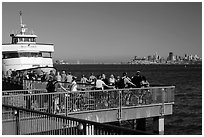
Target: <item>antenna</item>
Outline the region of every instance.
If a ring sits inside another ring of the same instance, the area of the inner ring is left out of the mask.
[[[22,20],[22,11],[19,11],[20,19],[21,27],[23,25]]]

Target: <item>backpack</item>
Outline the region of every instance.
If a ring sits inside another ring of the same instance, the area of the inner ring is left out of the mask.
[[[120,80],[118,86],[119,89],[125,88],[124,79],[125,78],[120,78]]]

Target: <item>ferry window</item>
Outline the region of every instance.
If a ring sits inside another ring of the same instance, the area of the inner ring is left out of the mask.
[[[21,42],[24,40],[21,38],[20,37],[18,41]]]
[[[42,57],[42,53],[38,53],[38,57]]]
[[[39,53],[31,53],[31,56],[34,57],[41,57],[43,55]]]
[[[42,57],[49,58],[51,58],[52,57],[51,52],[42,52]]]
[[[7,55],[5,54],[3,54],[2,58],[5,59],[7,58]]]
[[[25,53],[19,53],[19,56],[22,57],[31,57],[31,54],[27,52],[23,52]]]
[[[42,53],[28,52],[22,52],[24,53],[19,53],[19,56],[22,57],[42,57]]]
[[[18,53],[9,53],[8,56],[8,58],[18,58],[18,56],[19,58]]]
[[[36,42],[36,39],[35,38],[31,38],[30,41],[32,42]]]
[[[18,53],[6,53],[4,54],[3,55],[3,59],[12,58],[18,58],[19,57]]]
[[[29,38],[24,38],[24,42],[29,42]]]
[[[17,38],[13,38],[13,44],[15,44],[19,41],[18,40]]]

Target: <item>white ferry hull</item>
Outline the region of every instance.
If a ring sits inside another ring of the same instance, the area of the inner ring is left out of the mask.
[[[7,59],[3,59],[2,64],[2,69],[4,72],[9,70],[9,69],[13,70],[17,70],[28,69],[38,67],[53,67],[53,63],[52,58],[47,58],[37,57],[39,58],[33,57],[29,57],[31,58],[26,57],[22,57],[20,58],[15,58]]]

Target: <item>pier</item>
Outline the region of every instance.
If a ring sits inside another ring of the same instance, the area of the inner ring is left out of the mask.
[[[13,112],[8,111],[8,108],[16,111],[22,109],[25,111],[29,111],[42,112],[45,117],[50,114],[50,115],[66,117],[80,120],[84,120],[90,122],[94,122],[98,124],[105,124],[113,122],[119,122],[119,126],[122,121],[132,121],[132,125],[133,129],[129,129],[132,130],[137,131],[137,135],[143,131],[146,135],[146,119],[152,118],[152,134],[164,134],[164,125],[165,115],[173,115],[174,95],[175,86],[162,86],[143,88],[121,89],[97,90],[90,90],[90,87],[83,85],[79,86],[79,91],[68,93],[63,90],[60,87],[57,92],[53,93],[47,93],[46,89],[37,89],[15,90],[8,90],[2,92],[2,101],[3,107],[2,116],[7,118],[7,120],[3,119],[2,124],[3,134],[10,134],[12,129],[14,128],[21,133],[23,133],[22,129],[29,131],[27,128],[29,128],[28,123],[32,122],[36,123],[40,129],[34,132],[26,133],[24,134],[49,134],[51,130],[44,130],[48,128],[47,126],[39,126],[46,123],[46,120],[40,124],[37,124],[33,117],[29,117],[23,118],[23,122],[19,125],[14,127],[13,122],[7,122],[12,119],[10,119]],[[86,128],[86,132],[89,131],[89,134],[97,134],[94,125],[88,126],[86,124],[82,127]],[[53,132],[59,132],[55,130],[63,130],[58,128],[62,126],[59,121],[55,124],[60,126],[52,129]],[[31,85],[37,85],[36,81],[35,83],[28,83]],[[28,114],[27,113],[23,113],[22,117]],[[76,127],[80,124],[76,124],[72,127]],[[18,134],[16,132],[12,134]],[[84,131],[83,134],[87,134]],[[134,134],[136,133],[130,132],[128,132]],[[19,119],[13,121],[20,120]]]

